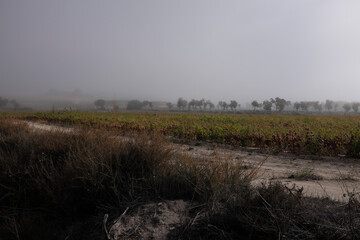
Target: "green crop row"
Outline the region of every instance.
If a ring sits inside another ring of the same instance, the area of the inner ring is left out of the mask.
[[[78,125],[109,130],[116,130],[123,133],[131,131],[142,132],[160,132],[166,135],[188,140],[198,140],[229,144],[236,146],[249,147],[259,147],[279,151],[287,151],[298,153],[335,156],[341,154],[353,157],[360,157],[360,117],[354,116],[292,116],[270,115],[245,115],[223,114],[198,114],[142,113],[92,113],[68,112],[49,112],[6,114],[6,116],[20,119],[42,121],[70,125]]]

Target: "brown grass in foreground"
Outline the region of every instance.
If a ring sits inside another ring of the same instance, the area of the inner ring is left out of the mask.
[[[360,239],[360,203],[352,196],[347,204],[334,203],[326,199],[314,199],[304,198],[300,189],[288,189],[277,182],[253,188],[250,183],[255,174],[254,170],[246,170],[241,164],[230,161],[217,161],[202,164],[188,156],[174,152],[163,137],[155,135],[139,135],[127,140],[114,137],[111,133],[86,129],[73,133],[31,131],[26,125],[17,124],[5,119],[0,119],[0,236],[5,239],[106,239],[102,223],[104,213],[110,213],[110,218],[119,216],[127,207],[132,212],[141,204],[166,199],[182,199],[192,202],[191,221],[169,233],[168,239],[340,239]]]

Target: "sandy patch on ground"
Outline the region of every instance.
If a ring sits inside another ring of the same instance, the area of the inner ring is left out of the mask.
[[[349,197],[348,193],[353,193],[359,195],[360,189],[360,161],[356,159],[352,159],[341,157],[327,157],[305,156],[299,156],[289,153],[274,155],[270,155],[261,153],[245,151],[242,149],[231,149],[211,144],[206,144],[198,143],[190,146],[186,144],[178,145],[178,148],[183,152],[187,152],[195,157],[208,161],[229,160],[242,162],[246,167],[251,168],[263,162],[257,174],[257,179],[253,182],[256,184],[273,180],[277,180],[282,182],[291,189],[294,185],[299,188],[303,187],[303,192],[306,196],[317,197],[326,197],[338,201],[346,201]]]
[[[28,121],[26,121],[26,122],[30,128],[42,131],[59,131],[67,133],[73,132],[74,130],[74,128],[70,127],[66,127],[55,125],[46,124],[34,122]]]
[[[120,240],[151,239],[166,240],[169,233],[187,222],[189,217],[187,211],[189,203],[185,202],[182,200],[176,200],[174,201],[166,201],[158,203],[152,203],[143,205],[136,209],[136,211],[130,214],[123,213],[115,222],[111,227],[107,235],[109,240]]]

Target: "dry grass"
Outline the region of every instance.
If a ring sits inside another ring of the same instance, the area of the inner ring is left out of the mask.
[[[346,205],[340,205],[329,201],[303,198],[301,189],[288,189],[277,182],[254,188],[250,183],[256,173],[256,167],[247,170],[241,164],[231,161],[215,161],[203,163],[185,155],[180,155],[173,151],[165,139],[157,135],[138,135],[126,140],[114,137],[112,133],[87,129],[80,130],[76,133],[46,132],[32,131],[25,125],[17,124],[5,119],[0,120],[0,234],[3,239],[104,239],[106,235],[103,229],[102,220],[105,213],[110,213],[110,219],[120,215],[128,207],[130,212],[140,204],[161,199],[182,199],[193,202],[191,213],[193,218],[188,223],[172,232],[168,239],[339,239],[360,239],[360,205],[354,195]]]
[[[291,173],[288,178],[291,178],[302,181],[315,180],[321,180],[322,178],[321,176],[317,175],[314,173],[314,169],[308,168],[302,168],[296,171]]]
[[[96,216],[99,209],[105,211],[121,209],[129,202],[144,201],[158,197],[163,192],[174,198],[180,197],[176,191],[172,191],[173,186],[168,184],[162,184],[168,176],[167,170],[171,162],[172,152],[163,138],[156,136],[139,136],[131,140],[123,140],[115,139],[107,133],[82,130],[75,134],[56,132],[33,132],[23,125],[17,124],[2,120],[0,126],[0,186],[1,216],[5,216],[2,223],[2,232],[7,232],[12,234],[14,238],[27,239],[31,238],[35,239],[40,238],[35,235],[36,227],[47,229],[44,225],[50,220],[61,221],[52,231],[56,235],[51,237],[59,236],[57,231],[65,231],[63,224],[67,222],[81,221],[89,216]],[[45,236],[50,234],[39,230],[38,234]],[[24,227],[28,224],[36,226]]]

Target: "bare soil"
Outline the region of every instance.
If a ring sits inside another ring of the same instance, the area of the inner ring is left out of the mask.
[[[172,201],[165,201],[163,202],[146,204],[141,206],[134,212],[130,214],[123,213],[114,223],[107,234],[109,239],[117,240],[118,239],[126,240],[145,239],[149,239],[166,240],[169,233],[188,221],[188,211],[189,203],[179,200]]]
[[[289,153],[285,153],[274,155],[256,152],[257,149],[249,149],[229,148],[207,144],[196,143],[190,146],[186,144],[182,144],[177,146],[182,152],[187,152],[192,155],[205,161],[229,160],[242,162],[244,167],[251,168],[261,164],[254,184],[266,183],[273,180],[280,181],[289,187],[303,188],[303,192],[305,196],[316,197],[326,197],[333,200],[342,202],[348,200],[350,194],[360,194],[360,161],[357,159],[352,159],[341,157],[300,156]]]

